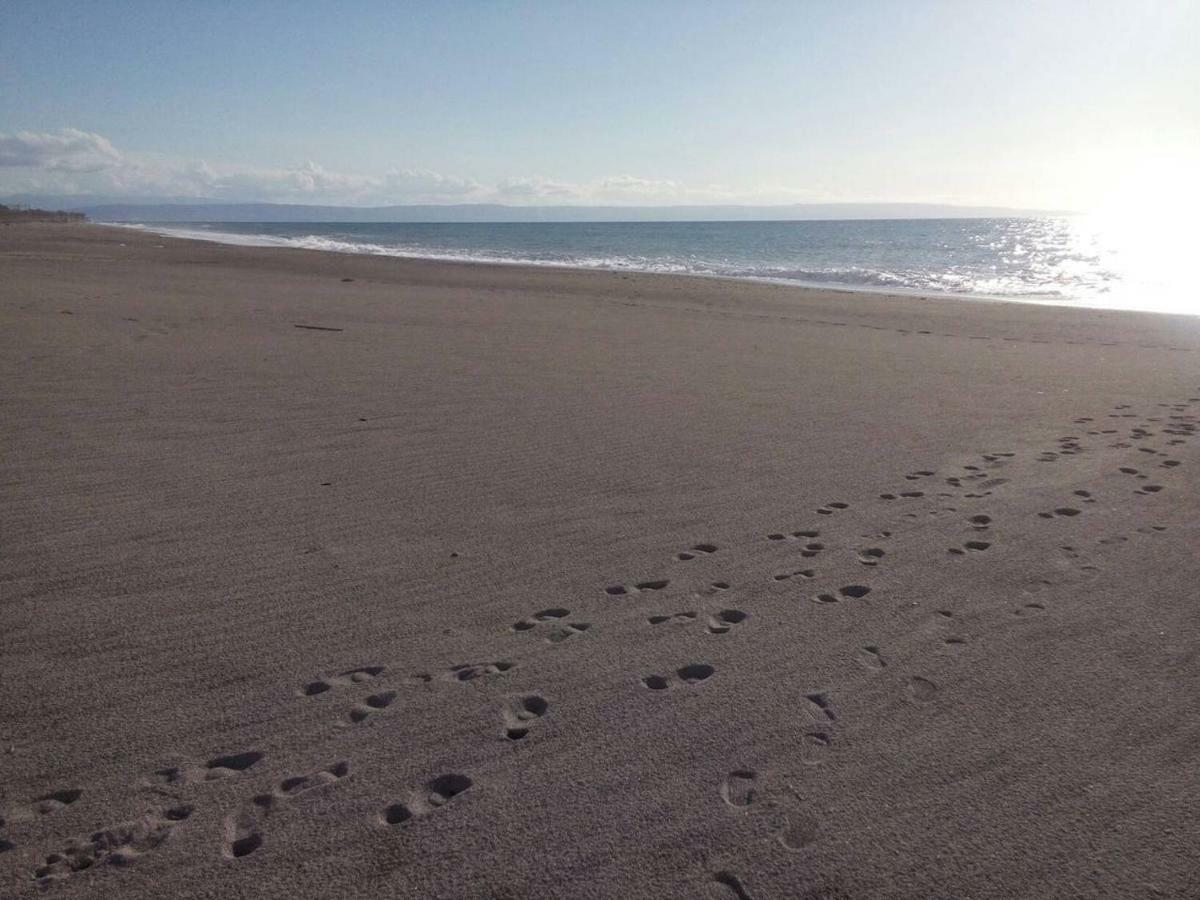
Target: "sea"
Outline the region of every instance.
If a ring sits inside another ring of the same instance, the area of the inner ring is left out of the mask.
[[[928,296],[932,295],[1194,314],[1200,314],[1200,294],[1188,272],[1196,248],[1184,246],[1177,229],[1165,234],[1151,222],[1108,222],[1080,216],[1012,218],[800,221],[536,223],[281,223],[217,222],[186,224],[145,223],[135,226],[159,233],[241,245],[297,247],[332,252],[481,263],[543,266],[763,280],[815,287]]]

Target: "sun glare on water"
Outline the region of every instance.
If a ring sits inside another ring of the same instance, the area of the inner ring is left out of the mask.
[[[1143,165],[1124,173],[1119,185],[1094,213],[1072,219],[1072,229],[1080,251],[1096,255],[1099,268],[1110,274],[1110,289],[1098,297],[1097,305],[1195,315],[1200,314],[1200,283],[1197,279],[1197,240],[1200,236],[1200,184],[1195,169],[1165,161],[1156,166]]]

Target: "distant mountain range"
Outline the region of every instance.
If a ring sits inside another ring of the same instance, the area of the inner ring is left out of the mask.
[[[367,207],[257,203],[231,203],[180,198],[153,199],[88,196],[18,195],[1,199],[4,204],[83,212],[98,222],[310,222],[355,223],[401,222],[414,223],[518,222],[751,221],[859,219],[906,219],[1032,217],[1067,214],[1045,210],[902,203],[848,203],[769,205],[704,205],[640,207],[610,206],[512,206],[500,204],[410,205]]]

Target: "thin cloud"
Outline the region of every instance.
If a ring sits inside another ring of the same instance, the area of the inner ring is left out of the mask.
[[[116,194],[128,197],[219,200],[229,202],[267,202],[372,206],[414,204],[478,203],[612,205],[766,203],[813,197],[813,193],[780,188],[769,191],[738,191],[722,185],[689,185],[672,179],[648,178],[626,172],[577,183],[539,176],[512,176],[489,186],[472,178],[397,165],[380,175],[338,172],[309,159],[294,166],[260,167],[218,164],[198,159],[175,159],[120,151],[103,135],[66,127],[57,132],[0,134],[0,191],[11,193]]]

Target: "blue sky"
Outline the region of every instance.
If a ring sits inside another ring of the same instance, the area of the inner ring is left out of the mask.
[[[1193,191],[1200,155],[1200,2],[1123,2],[631,3],[70,3],[5,1],[0,7],[0,192],[96,192],[310,202],[720,203],[728,202],[928,201],[1085,209],[1185,181]]]

